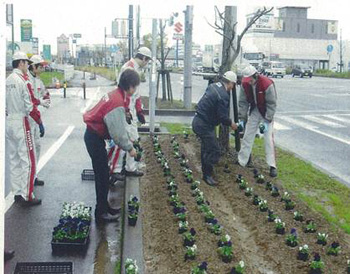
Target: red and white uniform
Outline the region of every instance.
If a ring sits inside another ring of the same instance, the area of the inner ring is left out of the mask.
[[[8,144],[8,151],[10,162],[10,173],[13,195],[20,195],[25,199],[30,201],[33,197],[34,179],[36,171],[35,156],[34,147],[30,129],[29,116],[33,118],[37,124],[41,124],[41,118],[40,113],[36,106],[36,102],[32,100],[34,97],[32,87],[28,75],[24,75],[19,69],[14,69],[10,76],[6,80],[6,137]]]
[[[131,142],[133,142],[139,138],[137,122],[137,113],[141,112],[143,111],[140,93],[138,89],[136,89],[135,93],[131,96],[129,105],[128,107],[133,118],[130,125],[127,123],[127,131]],[[109,164],[110,168],[110,173],[119,173],[122,171],[123,163],[123,159],[126,152],[122,150],[116,146],[110,149],[108,153]],[[132,58],[122,66],[120,73],[119,72],[118,83],[122,73],[127,69],[133,69],[139,73],[141,73],[141,69],[137,62]],[[136,171],[138,164],[134,158],[127,154],[126,157],[126,162],[125,169],[128,171]]]

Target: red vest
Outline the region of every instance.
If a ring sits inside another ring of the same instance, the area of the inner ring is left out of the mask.
[[[265,93],[268,87],[272,84],[273,84],[273,81],[267,77],[258,74],[258,78],[256,84],[256,93],[257,107],[260,113],[264,118],[266,113]],[[249,83],[250,77],[244,77],[242,81],[242,86],[244,90],[248,102],[251,106],[251,109],[255,107],[256,105],[254,100],[253,89],[251,85]]]
[[[92,109],[88,111],[83,115],[83,119],[86,124],[88,129],[95,132],[101,137],[105,139],[111,139],[106,125],[104,122],[104,117],[111,111],[116,108],[121,107],[127,108],[129,104],[130,100],[130,96],[128,96],[122,89],[118,88],[103,96],[101,99]]]

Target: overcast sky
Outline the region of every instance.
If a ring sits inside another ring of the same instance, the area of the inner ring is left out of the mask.
[[[67,35],[74,33],[82,33],[82,38],[78,40],[78,44],[104,43],[104,27],[107,27],[107,34],[111,34],[111,23],[114,18],[126,18],[128,14],[128,4],[140,5],[141,13],[141,35],[150,33],[152,28],[152,18],[168,18],[173,11],[180,14],[176,21],[180,21],[184,26],[184,19],[183,12],[188,4],[194,5],[194,18],[193,41],[202,45],[207,44],[220,44],[220,38],[206,22],[205,18],[210,22],[214,22],[214,5],[218,5],[220,10],[224,10],[224,5],[234,5],[238,7],[238,32],[245,26],[245,15],[252,10],[254,6],[264,5],[275,7],[275,16],[279,15],[276,7],[287,6],[309,6],[308,17],[314,19],[330,19],[339,21],[338,26],[342,29],[343,39],[350,39],[350,21],[349,10],[350,4],[349,0],[320,1],[316,0],[295,0],[291,1],[281,0],[250,0],[248,5],[246,0],[233,0],[229,1],[223,0],[210,1],[206,0],[179,1],[153,0],[136,1],[116,0],[61,0],[57,1],[45,0],[15,0],[6,2],[14,4],[15,32],[15,40],[20,41],[20,19],[33,19],[33,37],[39,37],[40,52],[43,44],[51,44],[53,52],[56,53],[56,38],[63,33]],[[107,39],[108,44],[117,43],[117,39]],[[10,27],[7,27],[7,38],[11,39]],[[169,33],[172,28],[168,28]]]

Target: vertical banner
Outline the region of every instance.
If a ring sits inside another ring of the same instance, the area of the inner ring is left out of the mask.
[[[49,61],[53,60],[52,59],[51,54],[51,45],[43,45],[43,56],[44,60]]]
[[[32,37],[31,42],[32,40],[32,54],[39,54],[39,50],[38,39],[37,37]]]
[[[20,20],[21,30],[21,41],[24,42],[30,42],[32,38],[32,20],[30,19],[22,19]]]

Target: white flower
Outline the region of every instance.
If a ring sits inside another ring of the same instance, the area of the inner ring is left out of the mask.
[[[347,264],[350,265],[350,260],[347,260]]]
[[[277,218],[275,220],[276,225],[277,223],[281,223],[281,219]]]
[[[226,242],[230,241],[231,237],[227,234],[226,233],[225,238]]]
[[[188,226],[188,222],[187,221],[181,222],[183,221],[179,222],[179,227],[181,228],[185,226],[187,227]]]
[[[244,265],[244,261],[240,261],[239,264],[240,267],[243,268],[244,268],[245,264]]]

